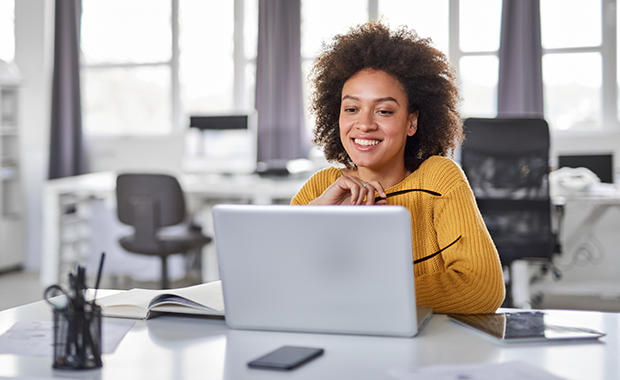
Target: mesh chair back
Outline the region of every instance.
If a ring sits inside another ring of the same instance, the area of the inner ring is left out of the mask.
[[[497,247],[503,264],[508,266],[514,259],[531,258],[551,258],[556,243],[551,224],[551,205],[548,182],[550,137],[547,123],[541,119],[489,119],[471,118],[465,120],[466,140],[463,145],[461,162],[472,188],[482,215]]]

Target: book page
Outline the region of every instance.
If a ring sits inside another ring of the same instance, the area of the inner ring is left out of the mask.
[[[168,305],[176,304],[180,307],[197,307],[192,305],[192,303],[196,303],[214,311],[222,313],[224,312],[224,306],[221,281],[215,281],[178,289],[170,289],[165,291],[161,291],[161,295],[168,294],[183,297],[191,302],[184,302],[178,299],[162,298],[150,306],[152,310],[162,311],[159,305],[167,304]]]
[[[132,318],[146,318],[148,311],[148,305],[153,297],[155,297],[162,292],[160,290],[138,289],[130,289],[132,290],[96,299],[96,303],[102,307],[102,312],[103,316],[123,317]]]
[[[202,310],[195,308],[193,313],[223,315],[224,309],[221,281],[212,282],[183,288],[158,290],[142,289],[137,288],[128,291],[105,297],[100,298],[96,301],[102,308],[102,315],[110,317],[141,318],[142,319],[147,318],[149,310],[149,305],[157,296],[168,294],[183,297],[194,302],[205,306],[207,308]],[[188,306],[172,305],[168,302],[164,302],[166,306],[152,306],[157,312],[165,312],[192,313],[188,310]]]

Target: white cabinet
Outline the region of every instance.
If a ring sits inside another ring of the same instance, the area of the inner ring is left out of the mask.
[[[0,60],[0,272],[20,267],[23,263],[24,235],[24,202],[20,171],[18,105],[18,81],[19,75],[15,67]]]

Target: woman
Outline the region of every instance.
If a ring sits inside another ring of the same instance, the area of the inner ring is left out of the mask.
[[[448,157],[463,139],[462,125],[457,108],[459,100],[454,71],[443,54],[431,46],[431,42],[404,28],[392,32],[383,24],[370,22],[335,38],[317,58],[311,76],[313,91],[311,108],[316,117],[314,143],[322,147],[327,159],[342,164],[342,168],[330,167],[317,172],[302,188],[292,200],[293,205],[399,205],[408,208],[411,215],[416,294],[419,305],[432,307],[436,313],[492,313],[502,304],[505,294],[502,270],[497,252],[476,205],[472,191],[461,169]],[[347,231],[343,238],[368,238],[364,231]]]

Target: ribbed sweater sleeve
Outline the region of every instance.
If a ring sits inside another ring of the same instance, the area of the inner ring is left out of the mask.
[[[302,187],[296,195],[292,198],[291,203],[293,205],[306,205],[321,195],[325,189],[326,189],[342,175],[339,169],[333,167],[329,167],[321,170],[314,174]]]
[[[421,206],[425,215],[421,218],[412,212],[412,232],[416,231],[413,241],[415,259],[424,257],[445,247],[460,237],[456,243],[443,251],[435,258],[415,265],[415,275],[416,292],[418,304],[432,307],[436,313],[491,313],[496,311],[505,298],[505,288],[502,269],[497,251],[476,204],[474,196],[462,170],[451,160],[432,156],[418,175],[410,178],[416,180],[416,185],[436,191],[442,195],[430,200],[430,207],[425,207],[423,202],[416,202],[414,197],[408,197],[401,205],[414,210]]]
[[[413,259],[418,260],[445,248],[440,254],[414,265],[416,294],[418,305],[432,307],[435,313],[492,313],[501,305],[505,296],[505,289],[499,256],[477,207],[473,193],[462,170],[451,159],[435,156],[428,159],[413,173],[400,183],[386,190],[387,194],[406,189],[424,189],[434,191],[442,195],[437,196],[421,192],[412,192],[388,198],[388,204],[404,206],[411,212]],[[315,199],[341,175],[338,169],[331,167],[317,172],[302,188],[292,200],[291,204],[304,205]]]

